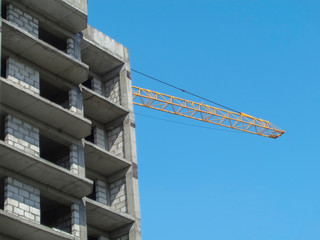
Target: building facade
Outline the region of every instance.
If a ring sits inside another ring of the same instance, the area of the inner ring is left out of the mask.
[[[1,38],[0,121],[0,239],[40,239],[137,240],[141,239],[139,198],[135,133],[135,124],[133,110],[130,66],[128,49],[94,28],[87,24],[87,0],[2,0]]]

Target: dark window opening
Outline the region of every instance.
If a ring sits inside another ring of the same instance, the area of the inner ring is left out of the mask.
[[[0,209],[2,209],[3,211],[4,207],[4,179],[0,179]]]
[[[92,89],[92,78],[89,78],[89,79],[82,83],[82,85],[90,89]]]
[[[40,96],[45,98],[63,107],[68,109],[69,105],[69,93],[65,91],[63,91],[46,81],[42,79],[40,81]]]
[[[2,58],[1,61],[1,77],[6,78],[6,59]]]
[[[64,168],[70,170],[70,162],[69,151],[69,147],[56,142],[42,135],[40,135],[40,157]]]
[[[39,39],[43,40],[44,41],[62,51],[66,52],[67,46],[67,44],[66,39],[62,39],[49,32],[43,28],[42,28],[40,24],[39,29]]]
[[[40,209],[41,213],[41,224],[52,228],[55,228],[68,233],[71,233],[71,208],[70,206],[61,204],[50,199],[42,196],[41,197],[40,199],[41,203]]]
[[[89,136],[85,137],[85,140],[90,141],[88,142],[94,143],[94,127],[92,127],[91,130],[91,134]]]
[[[91,194],[87,196],[89,198],[96,201],[96,182],[94,181],[93,189]]]

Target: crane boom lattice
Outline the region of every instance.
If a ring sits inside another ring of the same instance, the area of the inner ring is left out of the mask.
[[[286,132],[267,121],[253,117],[244,113],[239,113],[211,106],[201,103],[191,101],[176,97],[146,89],[134,86],[132,86],[133,100],[134,104],[182,116],[230,128],[246,132],[271,138],[277,138]]]

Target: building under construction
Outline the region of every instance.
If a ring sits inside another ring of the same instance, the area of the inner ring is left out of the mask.
[[[87,0],[2,0],[1,82],[0,171],[0,239],[41,239],[56,240],[61,239],[141,240],[140,218],[136,150],[130,67],[128,49],[94,28],[87,25]]]

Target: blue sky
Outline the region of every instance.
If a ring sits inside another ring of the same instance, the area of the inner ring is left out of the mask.
[[[135,106],[139,173],[139,180],[143,238],[155,240],[198,239],[245,240],[282,240],[319,239],[320,231],[319,117],[320,83],[319,79],[320,45],[320,1],[225,0],[197,1],[178,0],[146,1],[133,1],[89,0],[89,24],[103,32],[129,48],[132,68],[143,72],[245,113],[268,120],[287,132],[277,140],[231,131],[211,125]],[[133,73],[132,84],[138,86],[196,101],[199,100]]]

